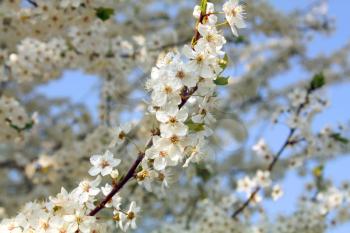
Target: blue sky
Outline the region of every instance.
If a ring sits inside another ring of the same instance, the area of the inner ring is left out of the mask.
[[[98,84],[95,77],[84,74],[80,71],[68,71],[64,73],[63,78],[52,82],[39,88],[38,91],[52,97],[69,97],[74,102],[83,102],[88,106],[91,111],[96,112],[98,101]],[[329,36],[324,35],[316,37],[309,48],[309,55],[314,56],[322,54],[328,54],[346,43],[350,38],[350,32],[349,27],[350,19],[349,15],[350,1],[346,0],[329,0],[329,14],[336,19],[336,29],[335,33]],[[331,101],[331,105],[324,113],[317,117],[316,121],[313,127],[318,129],[330,123],[334,124],[344,122],[348,122],[350,118],[350,110],[346,102],[350,99],[350,83],[331,86],[327,94]],[[305,182],[297,177],[296,172],[289,172],[285,181],[282,185],[285,190],[285,195],[278,204],[274,203],[267,203],[269,210],[272,214],[280,212],[289,212],[293,210],[293,206],[295,206],[296,196],[300,193]],[[350,165],[350,159],[348,155],[332,162],[326,166],[326,177],[331,177],[338,185],[341,181],[350,180],[350,174],[347,169]],[[298,0],[289,1],[285,0],[270,0],[270,2],[282,11],[290,11],[296,8],[302,9],[314,1]],[[284,128],[268,128],[266,135],[267,140],[273,141],[276,148],[282,143],[277,140],[279,138],[283,139],[287,132]],[[285,76],[277,78],[274,84],[277,87],[282,86],[288,82],[296,76],[301,75],[297,68]],[[348,233],[350,228],[350,224],[346,224],[331,231],[333,233]]]
[[[328,54],[337,49],[341,48],[350,38],[349,21],[350,23],[349,15],[350,1],[344,0],[329,0],[329,14],[335,18],[336,22],[336,31],[330,36],[325,35],[317,36],[311,44],[308,51],[310,56],[316,56],[324,54]],[[318,129],[327,125],[335,125],[342,122],[349,122],[350,116],[350,110],[347,103],[350,98],[350,83],[331,86],[327,93],[332,105],[324,112],[317,117],[312,128]],[[268,203],[269,209],[271,213],[286,212],[290,212],[296,203],[295,198],[300,193],[305,182],[297,177],[296,172],[289,172],[283,186],[285,194],[278,204],[272,203]],[[340,184],[344,180],[350,181],[350,173],[347,171],[350,164],[350,159],[348,155],[337,159],[328,164],[325,169],[325,177],[331,178],[336,184]],[[296,8],[301,9],[305,8],[305,2],[312,2],[310,1],[295,0],[295,1],[270,0],[277,8],[287,12]],[[277,79],[276,86],[281,85],[293,77],[300,75],[297,69],[286,76]],[[270,140],[275,140],[286,134],[283,130],[273,130],[269,136]],[[346,224],[328,232],[336,233],[348,233],[350,228],[350,224]],[[311,180],[308,176],[307,180]]]

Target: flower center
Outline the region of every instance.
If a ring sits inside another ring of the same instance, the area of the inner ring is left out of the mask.
[[[46,230],[50,227],[49,226],[48,222],[45,221],[41,223],[41,228],[45,230]]]
[[[149,176],[149,174],[147,170],[142,170],[144,171],[139,171],[141,172],[137,173],[137,178],[141,181],[142,181]]]
[[[82,184],[82,188],[84,192],[89,192],[90,188],[90,186],[88,182],[83,182]]]
[[[176,117],[170,117],[169,122],[169,123],[174,124],[178,121],[177,120]]]
[[[114,215],[113,218],[114,221],[118,221],[119,222],[120,221],[120,217],[119,213],[118,213]]]
[[[127,218],[129,220],[131,220],[135,218],[135,213],[131,211],[129,213],[128,211]]]
[[[169,154],[168,153],[164,151],[160,151],[159,154],[159,156],[164,158],[165,157]]]
[[[180,79],[184,79],[185,77],[185,72],[181,70],[177,72],[176,77]]]
[[[167,95],[168,94],[172,93],[173,89],[169,86],[165,86],[164,91]]]
[[[76,217],[76,222],[77,224],[81,224],[83,221],[83,219],[79,216]]]
[[[171,137],[170,140],[172,144],[176,144],[180,141],[178,137],[178,136],[175,135]]]
[[[159,173],[158,177],[160,181],[163,181],[165,179],[165,175],[163,173]]]
[[[102,160],[100,164],[101,167],[104,168],[110,165],[108,161],[106,160]]]
[[[198,65],[199,64],[203,63],[204,57],[203,55],[199,55],[196,57],[196,61]]]
[[[233,8],[231,11],[231,15],[234,17],[236,17],[237,13],[236,8]]]
[[[125,138],[126,134],[122,131],[121,131],[118,136],[119,139],[122,140]]]
[[[212,42],[214,40],[214,36],[212,34],[208,34],[206,35],[206,39],[208,42]]]

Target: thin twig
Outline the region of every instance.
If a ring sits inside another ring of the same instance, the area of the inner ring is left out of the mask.
[[[31,0],[28,0],[26,1],[35,7],[38,7],[38,5],[35,1]]]
[[[291,139],[296,131],[298,129],[296,128],[290,128],[289,134],[288,135],[285,141],[274,157],[272,161],[269,165],[267,171],[272,172],[276,164],[280,157],[288,146],[292,143],[295,143],[295,141],[291,141]],[[232,215],[232,218],[236,218],[240,213],[244,211],[254,199],[257,193],[262,189],[259,185],[250,195],[248,199],[236,210],[234,212]],[[313,90],[310,87],[307,91],[307,95],[304,102],[298,106],[296,113],[297,116],[299,116],[302,110],[308,102],[309,100],[309,96]]]

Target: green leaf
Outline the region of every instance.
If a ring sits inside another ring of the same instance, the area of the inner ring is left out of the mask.
[[[204,129],[205,124],[203,123],[195,123],[191,120],[186,121],[185,123],[188,127],[190,131],[198,132],[204,130],[205,128]]]
[[[323,176],[324,166],[322,165],[320,165],[318,166],[313,169],[313,173],[314,177],[321,177]]]
[[[17,131],[19,134],[21,131],[30,130],[34,125],[34,121],[31,121],[27,123],[22,127],[20,127],[16,125],[14,125],[10,119],[7,118],[5,119],[7,123],[8,123],[10,127]]]
[[[247,42],[245,37],[241,35],[237,36],[239,37],[236,37],[234,42],[237,44],[244,43],[246,43]]]
[[[334,133],[330,135],[330,137],[339,142],[344,143],[342,144],[346,144],[350,141],[348,139],[343,137],[340,133]]]
[[[230,78],[226,77],[217,77],[213,82],[217,85],[227,85],[228,83],[228,79]]]
[[[203,164],[196,164],[196,167],[195,165],[197,175],[204,181],[208,181],[210,178],[212,174],[211,173],[209,169]]]
[[[219,66],[223,69],[225,69],[227,67],[229,58],[228,57],[226,53],[224,57],[224,58],[219,60]]]
[[[105,21],[109,19],[114,13],[114,9],[110,8],[107,8],[101,7],[96,9],[95,8],[96,14],[96,16],[103,21]]]
[[[312,90],[312,91],[320,88],[325,85],[325,78],[323,73],[322,72],[317,74],[312,78],[312,80],[310,84],[310,90]]]
[[[324,165],[320,165],[314,168],[312,172],[314,177],[316,187],[319,193],[320,192],[325,191],[327,187],[326,186],[324,178]]]

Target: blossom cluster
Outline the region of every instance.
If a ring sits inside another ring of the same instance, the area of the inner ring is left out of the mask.
[[[195,8],[194,15],[199,21],[196,30],[198,34],[192,42],[192,46],[184,46],[182,53],[175,52],[169,53],[158,61],[156,66],[152,70],[150,79],[146,85],[151,92],[151,101],[148,111],[156,118],[158,125],[153,131],[153,135],[144,152],[139,151],[142,160],[141,167],[133,176],[137,179],[138,183],[144,185],[147,190],[151,191],[151,182],[156,179],[161,181],[163,189],[168,186],[165,168],[182,164],[185,168],[192,162],[198,162],[204,159],[210,150],[207,146],[206,138],[212,134],[210,126],[215,120],[210,112],[215,99],[215,83],[224,69],[225,59],[225,53],[221,50],[226,41],[216,27],[217,18],[214,14],[214,5],[208,2],[198,15],[198,7]],[[105,232],[112,222],[116,222],[116,226],[125,231],[129,228],[136,228],[136,219],[140,211],[135,201],[131,201],[127,210],[121,196],[113,191],[124,181],[120,177],[117,167],[121,162],[107,149],[103,155],[93,155],[90,159],[92,166],[89,171],[89,175],[97,177],[93,180],[82,180],[77,187],[68,193],[63,187],[60,193],[45,202],[29,202],[15,218],[3,220],[0,228],[2,232],[66,232],[70,233],[81,232]],[[26,66],[26,62],[31,61],[40,64],[46,61],[55,65],[55,59],[59,59],[62,51],[67,49],[63,40],[52,40],[48,45],[34,42],[28,39],[27,43],[32,46],[32,50],[22,50],[22,59],[14,54],[10,55],[11,66],[18,67]],[[114,132],[114,138],[109,147],[119,146],[127,140],[132,127],[127,124],[119,127]],[[102,208],[112,208],[113,217],[106,221],[102,221],[94,215]],[[86,52],[78,50],[82,42],[79,38],[80,34],[73,30],[75,41],[71,41],[80,54]],[[40,57],[40,50],[48,50],[52,51],[53,57]],[[101,185],[105,177],[109,177],[112,181],[112,185],[107,182]],[[105,201],[99,203],[99,196]],[[112,50],[112,54],[118,52]],[[32,51],[37,54],[34,57]],[[17,65],[19,61],[23,65]],[[124,44],[119,41],[117,44]],[[79,0],[76,4],[80,4]],[[109,51],[101,51],[105,53]]]
[[[287,70],[297,59],[308,72],[324,70],[328,83],[341,81],[348,76],[348,45],[335,52],[316,59],[306,53],[313,32],[330,32],[323,0],[320,8],[305,12],[294,12],[292,22],[289,16],[275,9],[266,1],[227,1],[221,10],[204,1],[191,12],[187,0],[149,1],[82,0],[22,1],[2,0],[0,4],[0,66],[0,134],[0,175],[4,177],[0,182],[0,219],[11,216],[26,202],[50,197],[44,201],[28,202],[16,217],[0,221],[0,232],[115,232],[131,230],[138,226],[145,232],[182,232],[186,233],[213,232],[288,233],[303,232],[308,233],[329,231],[332,226],[349,219],[349,185],[335,186],[322,171],[324,162],[349,151],[347,141],[349,128],[328,126],[315,133],[311,128],[315,115],[328,105],[323,93],[312,91],[302,82],[295,82],[280,90],[270,85],[270,80]],[[50,100],[43,96],[35,95],[36,86],[57,78],[67,69],[77,69],[98,76],[100,95],[100,122],[92,122],[90,113],[82,107],[61,99]],[[290,190],[281,181],[293,168],[302,176],[311,174],[312,181],[307,183],[294,213],[270,218],[270,209],[265,206],[264,199],[280,200]],[[252,150],[246,140],[250,129],[271,116],[270,110],[277,108],[272,117],[273,128],[280,122],[292,132],[281,155],[267,138],[261,138]],[[233,34],[237,36],[237,30],[245,26],[245,6],[249,11],[249,33],[227,41],[223,52],[225,42],[223,26],[230,26]],[[190,46],[177,50],[191,41],[193,30],[187,26],[192,14],[197,20],[195,35]],[[40,117],[39,125],[25,114],[38,110]],[[138,98],[145,98],[143,79],[151,75],[145,86],[151,98],[141,102]],[[233,79],[224,78],[228,57],[232,60],[226,70],[238,76]],[[176,7],[176,11],[158,11],[163,4]],[[143,111],[129,122],[130,111]],[[225,15],[225,22],[220,22],[220,15]],[[216,85],[229,85],[219,90]],[[235,68],[245,64],[243,71]],[[61,193],[53,196],[62,185]],[[27,136],[20,144],[17,139]],[[231,150],[238,142],[240,147]],[[289,93],[285,102],[284,93]],[[231,144],[231,135],[235,141]]]
[[[31,119],[28,115],[23,107],[18,101],[11,97],[1,96],[0,99],[0,123],[1,121],[0,128],[1,126],[0,133],[0,137],[1,141],[11,141],[20,139],[23,137],[23,133],[27,128],[31,128],[34,124],[35,119]]]
[[[156,118],[159,123],[159,135],[152,137],[152,146],[146,150],[146,159],[151,163],[142,163],[142,174],[148,174],[142,176],[142,181],[146,186],[146,181],[154,179],[164,172],[165,168],[183,164],[184,168],[191,162],[198,162],[208,157],[209,149],[207,146],[206,138],[211,135],[212,131],[209,125],[216,121],[210,113],[212,107],[215,100],[215,80],[219,77],[223,70],[223,68],[220,64],[224,57],[224,53],[222,49],[226,39],[216,30],[217,16],[209,14],[215,10],[213,4],[208,3],[207,8],[207,15],[202,22],[198,24],[198,31],[201,37],[191,46],[184,46],[182,53],[176,52],[171,52],[158,61],[157,66],[152,69],[151,78],[146,85],[151,92],[151,105],[149,109],[150,113],[156,114]],[[196,7],[193,15],[199,19],[198,7]]]

